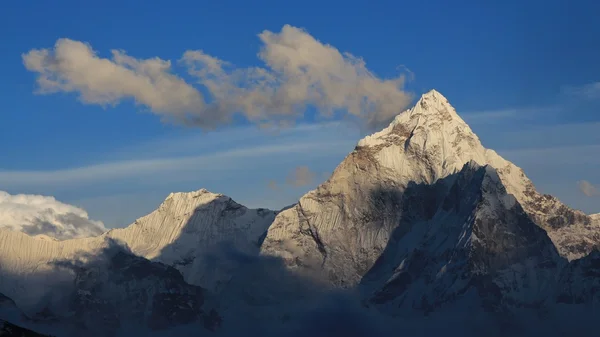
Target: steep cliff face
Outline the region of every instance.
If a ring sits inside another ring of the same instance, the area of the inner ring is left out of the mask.
[[[409,243],[406,236],[393,237],[387,249],[372,269],[362,280],[362,286],[375,290],[369,302],[397,312],[399,308],[407,314],[416,312],[429,313],[447,305],[454,306],[459,305],[460,310],[468,312],[468,308],[482,308],[492,312],[505,310],[509,308],[539,308],[551,297],[558,281],[558,273],[567,261],[560,257],[547,233],[533,222],[513,196],[507,193],[496,171],[489,166],[480,167],[472,161],[453,177],[445,195],[429,205],[434,211],[430,213],[421,212],[409,206],[404,211],[419,228],[412,236]],[[406,189],[406,204],[422,204],[428,201],[427,193],[416,189]],[[443,179],[436,184],[446,183]],[[380,281],[385,280],[382,287]]]
[[[291,269],[322,269],[331,283],[343,287],[357,284],[370,269],[387,246],[393,234],[395,241],[404,236],[411,241],[415,232],[424,230],[406,212],[406,207],[421,207],[421,212],[432,214],[436,212],[435,203],[452,182],[450,178],[462,169],[470,161],[482,166],[487,165],[495,169],[499,181],[531,220],[546,231],[562,256],[572,259],[587,255],[599,241],[598,232],[590,217],[567,207],[551,196],[539,194],[520,168],[502,158],[495,151],[484,148],[477,137],[441,94],[434,90],[422,96],[413,108],[398,115],[387,128],[361,140],[353,152],[348,155],[325,183],[303,196],[295,206],[278,214],[267,235],[262,247],[262,254],[279,256],[285,259]],[[423,185],[428,199],[420,201],[422,206],[415,206],[405,195],[411,187]]]
[[[568,267],[563,270],[560,276],[560,283],[556,293],[558,303],[571,304],[584,304],[592,308],[597,307],[594,304],[600,303],[600,251],[596,250],[587,256],[570,263]]]

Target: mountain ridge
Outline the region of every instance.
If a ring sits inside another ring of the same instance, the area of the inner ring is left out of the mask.
[[[262,249],[263,253],[294,260],[300,257],[288,252],[290,244],[296,246],[291,250],[309,247],[303,254],[307,261],[295,262],[301,264],[326,264],[325,260],[346,247],[351,250],[332,263],[346,266],[355,263],[354,269],[342,272],[352,285],[356,283],[367,266],[358,266],[354,261],[368,261],[366,265],[371,265],[385,246],[400,214],[392,214],[396,196],[391,196],[386,205],[389,211],[381,221],[369,221],[369,217],[377,219],[375,212],[358,203],[372,201],[368,191],[383,186],[395,188],[400,195],[409,182],[432,184],[437,180],[459,171],[466,162],[473,161],[481,165],[490,165],[496,169],[509,194],[514,195],[535,223],[546,230],[562,255],[570,259],[575,259],[586,255],[600,242],[600,238],[590,217],[579,211],[572,210],[553,197],[539,194],[520,168],[499,156],[495,151],[484,148],[479,139],[459,116],[446,98],[433,89],[421,97],[414,107],[399,114],[387,128],[361,139],[354,150],[338,166],[328,180],[303,196],[295,207],[279,213],[270,227]],[[323,239],[331,241],[329,245],[339,247],[329,254],[323,248]],[[340,241],[335,232],[345,232],[350,233]],[[280,247],[283,241],[286,247]],[[374,231],[368,226],[375,226]]]
[[[24,308],[40,311],[39,299],[45,299],[44,305],[58,307],[48,293],[58,289],[69,289],[71,303],[79,303],[80,321],[102,325],[87,310],[104,311],[113,324],[119,320],[111,313],[122,306],[133,305],[134,311],[152,315],[142,298],[157,296],[157,308],[170,308],[202,294],[216,311],[208,313],[199,300],[182,309],[183,320],[171,318],[161,328],[200,319],[217,326],[221,315],[248,315],[250,324],[264,312],[284,320],[287,313],[281,308],[304,296],[301,292],[291,295],[287,280],[296,276],[312,280],[298,289],[318,287],[359,291],[365,304],[392,315],[420,312],[428,315],[453,309],[468,314],[477,308],[497,312],[542,308],[557,301],[578,303],[592,295],[597,283],[589,275],[597,272],[597,248],[600,243],[600,214],[588,215],[568,207],[552,196],[540,194],[520,168],[486,148],[440,92],[433,90],[420,97],[415,106],[399,114],[389,126],[358,141],[354,150],[346,156],[327,180],[301,197],[297,203],[277,211],[246,208],[227,196],[204,189],[169,194],[156,210],[142,217],[126,228],[112,229],[97,237],[59,241],[38,238],[0,228],[0,290]],[[112,290],[107,294],[99,281],[106,265],[110,268],[105,277]],[[105,259],[107,248],[117,245],[123,254]],[[263,285],[254,283],[262,277],[273,278]],[[67,270],[54,268],[58,262],[71,266]]]

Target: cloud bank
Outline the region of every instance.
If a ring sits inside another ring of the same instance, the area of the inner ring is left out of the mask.
[[[81,101],[86,104],[115,105],[129,98],[166,120],[211,129],[231,122],[238,113],[257,125],[290,124],[301,118],[308,107],[315,107],[319,118],[331,118],[335,112],[350,117],[358,117],[372,127],[379,127],[387,123],[411,103],[412,96],[403,90],[404,76],[400,75],[389,79],[379,78],[366,67],[365,61],[349,53],[344,53],[332,46],[319,41],[302,29],[286,25],[277,33],[265,30],[257,36],[263,44],[258,56],[264,67],[240,68],[200,50],[186,50],[178,63],[185,66],[188,74],[196,79],[197,83],[193,85],[174,73],[170,61],[157,58],[137,59],[120,50],[111,50],[112,58],[101,58],[89,44],[64,38],[57,40],[52,49],[33,49],[22,55],[25,68],[37,74],[38,93],[45,94],[61,92],[77,93]]]
[[[59,240],[95,236],[103,233],[106,229],[102,222],[96,221],[89,219],[87,212],[80,208],[57,201],[54,197],[50,197],[38,195],[24,195],[26,194],[12,195],[0,190],[0,227],[8,228],[26,233],[33,236],[39,235],[46,236]]]

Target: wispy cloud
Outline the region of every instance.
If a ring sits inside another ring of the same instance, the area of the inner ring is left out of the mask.
[[[220,152],[193,156],[136,160],[129,160],[99,164],[82,167],[50,171],[0,171],[0,185],[6,186],[74,184],[79,184],[93,182],[109,181],[115,179],[135,176],[137,177],[158,172],[175,172],[185,170],[193,170],[198,171],[235,169],[235,162],[243,159],[255,160],[259,157],[271,156],[279,154],[298,154],[317,151],[321,153],[337,153],[347,150],[349,143],[346,141],[331,142],[324,148],[322,142],[311,142],[276,145],[260,145],[255,147],[231,149]]]
[[[568,86],[563,88],[563,92],[567,94],[575,97],[580,99],[591,100],[596,100],[600,99],[600,82],[589,83],[584,85],[578,86]]]
[[[84,207],[94,219],[100,219],[110,227],[126,225],[155,208],[170,192],[195,190],[204,188],[231,196],[237,201],[250,207],[264,207],[278,209],[296,201],[304,191],[300,188],[293,188],[285,183],[287,173],[299,166],[311,163],[310,167],[317,172],[331,171],[355,145],[359,135],[356,129],[352,129],[345,123],[325,123],[317,125],[300,125],[280,130],[274,135],[252,127],[225,129],[215,133],[202,134],[199,130],[157,139],[112,150],[108,153],[97,155],[94,161],[84,165],[53,170],[0,170],[0,186],[12,193],[23,193],[52,195],[72,204]],[[275,191],[266,187],[270,179],[280,185]]]
[[[495,124],[501,121],[530,120],[534,120],[546,115],[555,113],[561,110],[561,108],[557,106],[544,106],[540,107],[526,107],[516,108],[500,109],[484,111],[477,111],[462,113],[460,117],[464,118],[467,123],[472,124]]]
[[[0,226],[14,230],[21,231],[33,236],[44,235],[60,240],[75,238],[94,236],[103,233],[106,229],[102,222],[96,221],[89,219],[87,212],[80,208],[58,201],[53,197],[37,195],[24,195],[26,194],[12,195],[0,190]]]
[[[600,192],[597,187],[596,188],[593,184],[586,180],[581,180],[577,182],[578,187],[581,192],[588,197],[592,197],[600,195]]]
[[[526,151],[528,149],[542,149],[587,146],[592,146],[600,143],[600,123],[595,123],[589,122],[587,123],[553,124],[551,125],[522,125],[525,123],[512,123],[509,128],[504,127],[500,127],[496,124],[489,124],[489,126],[475,125],[474,128],[483,140],[485,145],[494,149],[499,150],[518,149]]]
[[[600,157],[592,154],[600,153],[600,144],[595,144],[591,145],[560,146],[541,148],[543,147],[535,147],[497,151],[508,159],[534,163],[540,158],[544,158],[554,166],[594,165],[600,163]],[[543,168],[546,165],[538,165]]]
[[[411,102],[411,95],[403,90],[404,75],[382,80],[370,71],[362,59],[321,42],[300,28],[286,25],[277,33],[266,30],[258,35],[263,45],[258,55],[265,67],[238,68],[201,50],[187,50],[178,62],[187,67],[188,73],[197,79],[198,85],[209,95],[205,98],[198,88],[174,73],[170,61],[158,58],[138,59],[128,55],[123,50],[111,50],[112,58],[101,58],[88,43],[63,38],[56,41],[53,48],[31,50],[22,56],[25,68],[37,74],[38,92],[44,94],[60,92],[77,93],[81,101],[88,104],[115,105],[129,98],[166,120],[199,126],[208,129],[232,122],[234,114],[241,114],[257,125],[293,123],[302,116],[308,106],[316,107],[319,118],[328,118],[338,111],[361,118],[373,126],[380,126],[388,122]]]
[[[313,124],[301,123],[288,128],[273,129],[265,132],[252,127],[235,127],[223,129],[218,132],[208,133],[199,132],[195,129],[190,129],[185,135],[161,137],[115,149],[105,157],[104,161],[112,159],[133,158],[149,158],[183,156],[207,152],[220,151],[224,148],[229,149],[238,147],[242,144],[247,147],[254,147],[259,145],[304,143],[308,139],[318,139],[326,142],[330,141],[337,141],[341,139],[357,139],[359,131],[351,125],[337,121],[332,121],[327,123]]]
[[[286,179],[287,183],[295,187],[301,187],[306,186],[312,184],[315,179],[317,174],[312,171],[308,166],[299,166],[289,173]]]

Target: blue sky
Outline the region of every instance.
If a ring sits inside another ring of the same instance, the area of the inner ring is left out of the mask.
[[[204,81],[222,73],[196,74],[183,61],[185,52],[202,50],[202,54],[187,54],[190,62],[208,62],[217,58],[229,62],[223,69],[243,70],[246,75],[251,67],[266,67],[258,55],[265,43],[277,46],[284,25],[300,28],[322,43],[364,59],[367,69],[379,79],[393,79],[403,74],[408,78],[401,90],[392,92],[399,106],[410,103],[404,92],[416,96],[434,87],[447,97],[486,145],[522,167],[542,192],[552,193],[572,206],[588,212],[600,212],[600,199],[593,188],[583,194],[577,182],[585,179],[592,187],[600,185],[600,24],[596,23],[600,5],[594,1],[505,1],[487,4],[478,1],[174,1],[166,2],[104,1],[99,3],[64,0],[59,2],[23,1],[4,2],[0,5],[0,30],[4,45],[0,54],[0,89],[3,93],[3,112],[0,114],[0,190],[15,193],[52,195],[65,202],[86,208],[93,219],[102,220],[107,227],[122,226],[150,211],[171,191],[192,191],[202,187],[229,195],[249,207],[285,207],[325,178],[365,133],[336,119],[314,123],[319,111],[310,108],[306,115],[283,116],[296,125],[275,133],[254,126],[279,117],[276,110],[253,121],[232,114],[233,121],[219,123],[216,131],[206,132],[205,127],[216,118],[190,122],[183,126],[164,122],[197,102],[194,95],[157,97],[149,87],[150,95],[119,81],[101,89],[86,82],[88,96],[81,98],[82,76],[61,68],[72,82],[46,83],[46,94],[36,93],[41,86],[35,82],[43,68],[54,80],[57,71],[51,61],[56,59],[55,45],[63,37],[74,43],[63,43],[59,49],[75,55],[79,42],[88,43],[99,58],[111,59],[111,50],[120,50],[135,61],[158,58],[172,61],[167,74],[176,74],[187,85],[207,96],[207,89],[197,84],[200,75]],[[308,167],[312,178],[298,184],[286,184],[286,178],[299,167]],[[55,58],[42,64],[32,50],[48,49]],[[209,97],[205,103],[217,112],[213,116],[226,116],[227,105],[212,105]],[[264,56],[273,66],[283,66],[275,53]],[[220,80],[216,93],[226,92],[230,83]],[[295,42],[307,41],[295,31],[288,31]],[[29,55],[30,65],[24,64],[24,56]],[[267,30],[275,35],[258,35]],[[389,88],[376,82],[377,89]]]

